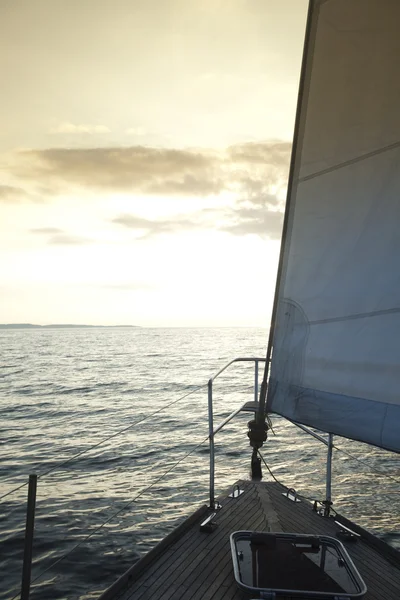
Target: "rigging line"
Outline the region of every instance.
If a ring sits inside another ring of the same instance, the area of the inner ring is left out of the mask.
[[[277,483],[288,490],[288,492],[291,488],[279,481],[274,474],[265,460],[263,456],[259,450],[258,451],[259,455],[263,461],[270,474],[275,481]],[[311,502],[315,502],[316,498],[311,498],[300,493],[296,492],[297,496],[301,497]]]
[[[134,502],[160,481],[177,466],[184,460],[194,452],[209,439],[208,435],[193,448],[170,467],[159,477],[148,486],[139,492],[135,497],[124,504],[124,506],[114,513],[99,526],[91,532],[83,539],[61,557],[55,561],[34,578],[31,583],[35,582],[43,576],[47,572],[67,557],[73,553],[76,549],[87,541],[104,527],[108,523],[125,510]],[[10,600],[15,600],[21,595],[19,593]]]
[[[25,488],[27,484],[28,486],[28,482],[26,482],[22,484],[8,492],[2,496],[0,497],[0,501],[2,500],[8,496],[23,488],[24,486]]]
[[[370,470],[382,476],[392,480],[397,484],[400,484],[400,480],[388,473],[384,471],[372,466],[364,459],[359,458],[352,454],[348,451],[341,447],[333,443],[333,448],[346,454],[351,458],[359,462],[364,465]],[[289,420],[291,419],[285,419],[289,422],[294,425],[299,426],[296,422]],[[303,433],[307,433],[306,431]],[[386,494],[381,494],[384,495]]]
[[[277,483],[288,489],[287,486],[280,482],[276,477],[265,460],[260,451],[258,449],[258,453],[260,457],[263,461],[270,474],[275,481]]]
[[[266,462],[259,450],[258,449],[258,454],[262,459],[270,474],[275,481],[277,483],[288,490],[290,489],[289,487],[277,479]],[[319,500],[314,499],[316,498],[311,498],[301,493],[296,492],[299,497],[307,500],[311,502],[316,502],[323,503]],[[348,454],[351,458],[355,458],[356,460],[362,461],[351,455],[346,451],[343,450],[334,445],[333,447],[338,450],[341,450]],[[390,494],[386,493],[382,493],[378,495],[389,498],[393,498]],[[338,514],[336,510],[331,506],[331,510]],[[378,471],[382,475],[386,475],[383,473]],[[397,482],[394,477],[393,479]]]
[[[350,457],[350,458],[355,460],[361,463],[367,467],[370,470],[382,476],[390,479],[394,481],[396,484],[400,484],[400,480],[389,474],[368,464],[366,460],[358,457],[352,454],[343,448],[338,446],[335,444],[333,444],[333,448],[344,453]]]
[[[208,384],[203,384],[198,386],[194,389],[177,399],[144,417],[136,421],[132,424],[101,440],[95,444],[85,449],[62,462],[57,464],[46,471],[38,475],[38,479],[46,476],[54,471],[62,468],[77,458],[108,441],[152,417],[182,400],[199,390],[201,388],[206,386]],[[0,501],[1,501],[8,496],[28,485],[28,481],[10,491],[0,497]]]

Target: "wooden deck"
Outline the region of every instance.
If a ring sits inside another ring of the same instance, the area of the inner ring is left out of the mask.
[[[238,589],[234,579],[229,539],[231,533],[238,530],[281,531],[295,533],[324,534],[336,537],[340,529],[333,518],[323,518],[313,511],[311,504],[305,501],[296,504],[281,495],[286,489],[276,483],[248,482],[239,482],[245,493],[235,500],[227,497],[220,499],[222,507],[217,516],[218,527],[211,533],[200,532],[199,524],[206,516],[206,507],[201,508],[153,550],[137,563],[106,592],[102,595],[100,600],[248,600],[248,595]],[[362,535],[356,542],[343,542],[368,588],[365,600],[400,600],[400,554],[370,534],[341,518],[338,519]]]

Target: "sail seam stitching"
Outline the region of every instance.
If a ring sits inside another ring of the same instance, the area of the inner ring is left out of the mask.
[[[309,175],[299,178],[298,181],[300,183],[325,175],[345,167],[367,159],[372,157],[392,150],[400,147],[400,140],[392,144],[378,149],[338,164]]]
[[[333,317],[319,320],[309,321],[309,325],[315,325],[336,322],[352,320],[385,315],[399,313],[400,311],[400,307],[394,307],[394,308],[382,310],[374,311],[366,313],[362,313],[345,316]]]

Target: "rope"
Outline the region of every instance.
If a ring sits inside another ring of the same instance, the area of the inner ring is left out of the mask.
[[[79,547],[100,531],[104,526],[125,510],[134,502],[160,481],[177,466],[194,452],[210,438],[207,436],[193,448],[170,467],[159,477],[148,486],[139,492],[134,498],[130,500],[121,508],[113,514],[72,548],[62,556],[45,569],[37,576],[33,579],[31,583],[35,583],[39,579],[46,573],[75,551]],[[20,593],[19,593],[10,600],[15,600],[20,597]]]
[[[258,449],[258,453],[263,462],[267,469],[270,474],[275,481],[277,483],[283,487],[288,491],[289,491],[293,488],[290,488],[277,479],[267,463],[259,450]],[[298,496],[307,500],[311,502],[322,502],[314,498],[311,498],[302,494],[296,492],[297,496]]]
[[[258,453],[263,462],[267,469],[270,474],[275,481],[277,483],[288,489],[288,487],[279,481],[274,474],[267,463],[259,450],[258,449]]]
[[[130,425],[104,438],[95,444],[83,450],[62,462],[52,467],[43,473],[38,475],[38,479],[45,477],[54,471],[62,468],[77,458],[110,440],[124,433],[130,429],[156,415],[194,393],[207,384],[203,384],[198,386],[197,386],[192,390],[179,398],[164,406]],[[1,496],[0,497],[0,501],[19,490],[28,485],[29,482],[25,482],[12,490]]]

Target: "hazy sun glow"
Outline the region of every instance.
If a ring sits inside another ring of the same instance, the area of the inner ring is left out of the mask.
[[[1,15],[0,60],[6,85],[2,93],[0,184],[0,295],[2,322],[168,325],[267,325],[273,294],[307,2],[302,0],[251,2],[186,3],[181,0],[159,0],[156,12],[150,3],[127,0],[101,0],[65,4],[62,8],[51,0],[28,3],[9,3]]]

